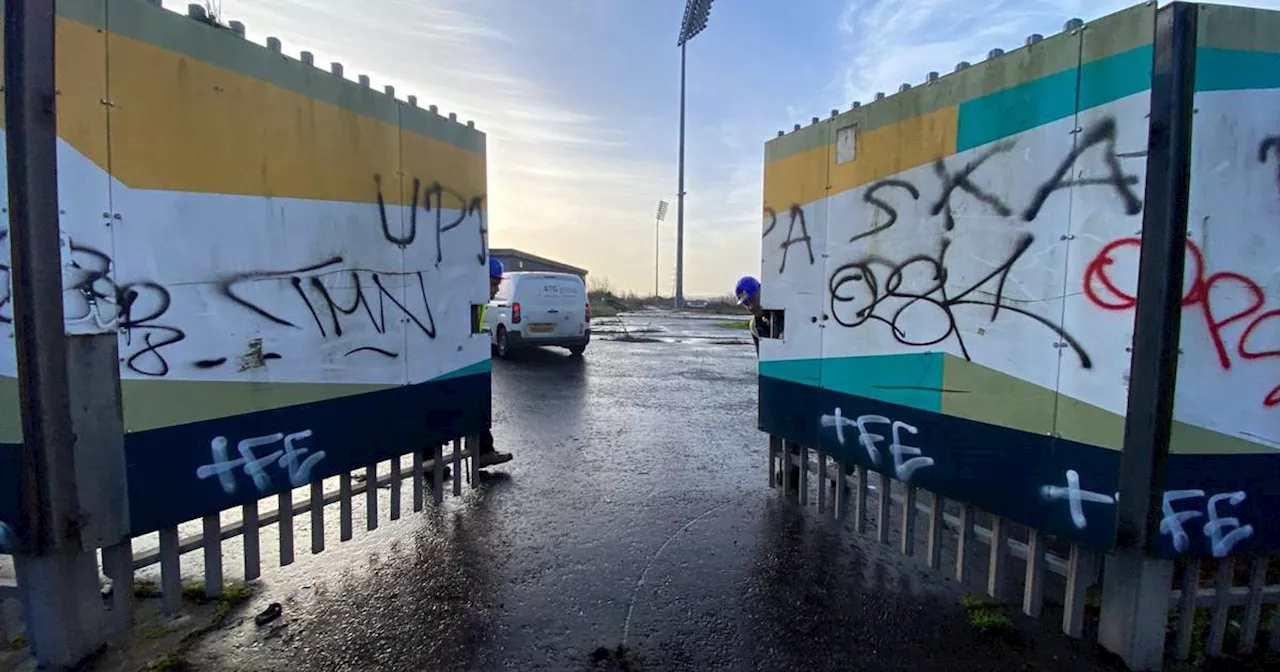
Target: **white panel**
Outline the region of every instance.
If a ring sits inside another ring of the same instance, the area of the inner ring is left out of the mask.
[[[63,141],[58,140],[58,180],[62,254],[63,298],[66,329],[69,334],[109,333],[116,328],[111,263],[113,250],[108,178],[106,173]],[[16,357],[13,338],[10,265],[12,260],[9,241],[8,176],[6,171],[0,177],[0,187],[3,191],[5,207],[0,215],[0,234],[3,238],[0,253],[0,332],[6,344],[0,351],[0,376],[16,377]],[[0,129],[0,158],[7,163],[6,134]]]
[[[450,210],[441,210],[442,229],[457,224],[440,235],[439,249],[435,244],[436,214],[424,218],[425,213],[419,209],[417,240],[405,250],[405,299],[412,308],[422,306],[424,290],[429,299],[435,334],[433,339],[417,323],[406,324],[408,382],[419,383],[490,357],[489,334],[471,334],[471,306],[485,305],[489,301],[487,254],[481,235],[481,226],[486,226],[487,213],[466,213]]]
[[[1048,198],[1028,222],[1022,217],[1039,189],[1071,149],[1073,122],[1068,118],[1001,141],[944,158],[946,178],[933,163],[829,197],[829,277],[822,285],[833,300],[825,305],[831,314],[824,340],[824,358],[943,351],[1050,389],[1056,384],[1058,352],[1053,346],[1061,319],[1069,197],[1066,190]],[[977,195],[958,186],[945,195],[968,165],[967,181]]]
[[[785,327],[783,340],[761,339],[760,361],[814,359],[821,357],[825,285],[823,258],[826,242],[827,200],[821,199],[809,204],[778,207],[776,214],[766,210],[763,223],[761,293],[763,309],[785,310]]]
[[[1196,94],[1192,160],[1192,183],[1188,221],[1188,260],[1175,408],[1174,419],[1258,443],[1280,448],[1280,112],[1280,90],[1203,92]]]
[[[1074,350],[1064,349],[1059,392],[1123,416],[1126,412],[1134,317],[1133,309],[1114,309],[1118,297],[1109,297],[1108,282],[1132,296],[1136,294],[1139,235],[1142,230],[1148,131],[1149,92],[1143,92],[1079,114],[1079,153],[1069,179],[1097,181],[1071,188],[1071,241],[1064,321],[1065,331],[1079,341],[1087,360]]]
[[[73,244],[63,282],[105,256],[113,261],[122,306],[102,306],[108,328],[119,327],[122,377],[223,381],[399,384],[422,381],[484,360],[488,355],[485,337],[470,335],[470,306],[487,300],[486,268],[476,260],[482,246],[475,214],[442,235],[438,264],[434,214],[419,210],[417,238],[403,251],[383,237],[377,204],[134,190],[116,182],[113,187],[115,210],[122,217],[104,225],[105,202],[96,202],[85,189],[63,188],[64,237]],[[82,184],[105,183],[106,173],[60,141],[60,175]],[[0,375],[16,375],[10,324],[0,326],[7,347],[0,349]],[[115,301],[116,287],[100,287],[97,296],[103,305]],[[400,222],[408,209],[387,205],[387,221]],[[462,215],[456,209],[441,212],[446,225]],[[435,339],[417,324],[430,327],[434,321]]]

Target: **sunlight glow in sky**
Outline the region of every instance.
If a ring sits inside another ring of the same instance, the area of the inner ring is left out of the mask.
[[[320,66],[341,61],[349,78],[368,73],[374,89],[393,84],[398,96],[416,95],[420,106],[437,105],[442,113],[473,121],[488,137],[488,196],[492,247],[514,247],[589,269],[593,279],[607,278],[614,291],[654,291],[654,217],[659,197],[672,202],[661,232],[660,291],[670,296],[674,282],[679,74],[678,34],[684,0],[213,0],[225,20],[244,21],[250,41],[279,37],[288,55],[311,50]],[[847,108],[855,100],[868,101],[876,91],[894,92],[902,82],[920,83],[931,70],[947,72],[959,61],[980,62],[991,48],[1016,49],[1030,33],[1055,34],[1070,17],[1091,20],[1137,3],[1132,0],[716,0],[707,29],[689,43],[685,215],[685,292],[689,297],[728,295],[738,276],[759,271],[763,144],[780,130]],[[1280,0],[1250,0],[1232,4],[1280,9]],[[164,0],[167,8],[185,13],[186,2]]]

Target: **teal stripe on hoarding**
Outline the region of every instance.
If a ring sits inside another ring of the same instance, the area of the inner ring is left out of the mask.
[[[821,359],[800,359],[798,360],[780,360],[760,361],[758,365],[758,372],[760,376],[770,377],[801,384],[817,387],[821,385]]]
[[[441,375],[431,380],[440,381],[472,375],[487,373],[491,372],[492,362],[489,358],[480,362],[457,369]]]
[[[945,353],[933,352],[929,353],[884,355],[819,359],[761,361],[759,365],[759,375],[814,386],[820,386],[824,389],[940,413]]]
[[[1268,89],[1280,88],[1280,53],[1204,47],[1197,49],[1195,91],[1210,91]]]
[[[1068,69],[1019,85],[961,103],[958,110],[957,152],[988,144],[1057,120],[1074,116],[1077,112],[1109,103],[1150,88],[1152,45],[1146,45],[1085,64],[1078,69]]]
[[[938,352],[926,353],[836,358],[822,360],[822,384],[825,389],[934,412],[942,412],[941,402],[945,354]]]
[[[1080,69],[1079,111],[1088,110],[1150,89],[1154,54],[1152,45],[1145,45],[1106,58],[1084,64]]]

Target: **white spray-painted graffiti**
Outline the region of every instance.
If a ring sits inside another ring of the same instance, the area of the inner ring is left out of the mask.
[[[1160,533],[1169,535],[1173,546],[1178,553],[1186,553],[1192,541],[1184,525],[1188,520],[1207,515],[1207,522],[1201,527],[1201,533],[1209,542],[1213,557],[1224,557],[1230,553],[1233,547],[1253,534],[1253,525],[1243,524],[1235,517],[1222,517],[1218,509],[1219,503],[1224,501],[1233,506],[1239,506],[1248,496],[1242,491],[1215,494],[1209,497],[1204,511],[1194,510],[1174,510],[1173,502],[1187,499],[1204,498],[1207,494],[1203,489],[1167,490],[1163,495]],[[1045,485],[1040,488],[1042,498],[1050,502],[1067,500],[1072,521],[1076,528],[1084,529],[1088,522],[1084,512],[1083,502],[1113,506],[1119,498],[1119,493],[1105,494],[1081,488],[1079,474],[1074,470],[1066,470],[1066,486]]]
[[[1115,505],[1119,493],[1112,495],[1085,490],[1080,487],[1080,476],[1075,470],[1066,470],[1066,486],[1050,485],[1043,485],[1040,490],[1042,497],[1048,501],[1057,501],[1064,500],[1068,501],[1071,517],[1074,525],[1079,529],[1084,529],[1087,525],[1087,520],[1084,514],[1083,505],[1085,501],[1102,504]]]
[[[836,407],[831,415],[823,414],[820,419],[822,427],[834,427],[838,444],[845,445],[844,428],[855,427],[858,432],[858,442],[866,451],[869,459],[875,465],[880,465],[880,452],[876,444],[884,440],[885,436],[867,431],[867,423],[879,423],[891,426],[892,441],[889,447],[892,458],[895,476],[905,482],[910,482],[912,476],[921,469],[933,466],[935,460],[923,455],[920,448],[902,444],[901,430],[913,435],[919,435],[918,429],[910,424],[878,415],[861,415],[855,421],[843,416],[841,407]]]
[[[280,433],[244,439],[237,443],[238,458],[229,460],[227,439],[221,435],[211,440],[212,464],[197,467],[196,476],[202,480],[216,476],[225,494],[235,494],[238,489],[234,471],[243,468],[245,474],[252,479],[257,490],[262,493],[268,492],[272,486],[272,480],[264,468],[273,462],[286,471],[291,487],[299,487],[308,483],[312,468],[326,456],[325,451],[317,451],[308,455],[310,449],[296,445],[298,442],[311,436],[310,429],[287,434]],[[255,454],[254,449],[275,444],[283,441],[283,448],[261,457]]]
[[[1213,557],[1225,557],[1236,544],[1253,535],[1253,525],[1242,525],[1237,517],[1220,517],[1218,509],[1219,502],[1226,500],[1231,506],[1239,506],[1246,498],[1246,494],[1242,491],[1209,495],[1204,514],[1197,510],[1176,511],[1171,504],[1175,501],[1205,497],[1207,492],[1197,489],[1182,490],[1166,491],[1163,496],[1162,509],[1163,516],[1160,528],[1162,534],[1171,534],[1174,548],[1180,553],[1186,552],[1191,541],[1182,524],[1186,521],[1207,514],[1208,521],[1203,525],[1202,533],[1210,541]]]

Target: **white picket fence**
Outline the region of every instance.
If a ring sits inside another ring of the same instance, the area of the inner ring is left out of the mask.
[[[104,600],[108,626],[115,633],[131,625],[135,573],[158,566],[160,596],[165,613],[178,613],[182,608],[184,577],[183,557],[199,552],[201,561],[192,564],[203,581],[203,593],[210,598],[223,593],[227,574],[235,574],[250,582],[263,576],[263,534],[273,525],[278,541],[278,566],[293,565],[297,556],[295,533],[299,525],[309,529],[311,554],[326,550],[326,508],[338,504],[338,542],[352,540],[355,528],[354,511],[357,498],[363,495],[366,531],[378,530],[384,505],[389,521],[400,520],[406,506],[405,490],[408,485],[411,512],[423,512],[429,495],[432,506],[441,506],[448,486],[455,497],[462,494],[464,482],[474,486],[479,477],[478,461],[471,457],[477,438],[454,439],[450,453],[445,455],[443,446],[436,446],[432,452],[421,451],[368,465],[363,469],[312,482],[308,486],[244,505],[238,509],[211,513],[199,521],[163,529],[101,550],[100,567],[111,587],[109,599]],[[23,632],[22,624],[14,622],[20,587],[12,577],[0,582],[0,603],[8,603],[0,613],[0,634],[10,643]],[[224,562],[224,542],[240,538],[243,572],[229,571]],[[428,473],[422,465],[431,458],[434,468]],[[450,478],[444,478],[447,466]],[[387,497],[378,496],[385,489]]]
[[[1046,571],[1064,579],[1061,594],[1049,594],[1063,605],[1062,631],[1073,638],[1083,637],[1089,589],[1100,584],[1102,557],[1094,551],[1057,540],[1047,534],[1026,527],[1026,542],[1010,537],[1015,523],[989,514],[989,527],[978,524],[979,512],[970,504],[950,500],[857,465],[844,479],[845,465],[819,452],[771,437],[769,445],[769,487],[780,487],[805,506],[816,505],[819,512],[843,521],[851,517],[854,531],[865,534],[873,520],[875,539],[882,544],[891,543],[891,527],[898,525],[898,551],[908,556],[923,555],[927,567],[947,572],[963,585],[970,584],[975,563],[985,564],[987,595],[1005,601],[1010,578],[1009,559],[1022,561],[1021,592],[1022,611],[1030,617],[1041,617],[1046,597]],[[1228,653],[1247,654],[1256,651],[1259,632],[1269,620],[1266,648],[1280,652],[1280,556],[1203,561],[1191,558],[1180,562],[1181,570],[1170,590],[1170,623],[1176,625],[1171,644],[1174,660]],[[800,465],[798,485],[789,483],[791,469],[782,467]],[[917,535],[921,516],[927,522],[922,543]],[[954,544],[954,558],[943,558],[943,547]],[[1066,546],[1065,554],[1050,552],[1050,545]],[[984,563],[976,544],[986,547]],[[1227,650],[1228,634],[1236,645]]]

